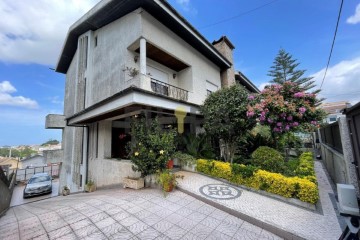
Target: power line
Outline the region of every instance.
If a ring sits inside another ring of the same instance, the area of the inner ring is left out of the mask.
[[[337,33],[339,21],[340,21],[341,11],[342,13],[343,0],[341,2],[341,3],[338,16],[337,21],[336,27],[333,39],[331,48],[327,64],[323,79],[321,84],[320,88],[321,90],[326,76],[330,61],[331,58],[334,45]]]
[[[234,16],[226,19],[224,19],[220,21],[207,25],[204,26],[199,28],[200,29],[208,28],[222,23],[227,22],[239,17],[250,13],[262,8],[271,4],[280,0],[274,0],[258,7],[247,11]]]

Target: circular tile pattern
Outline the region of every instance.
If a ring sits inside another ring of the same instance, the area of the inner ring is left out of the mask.
[[[224,184],[208,184],[203,186],[199,188],[199,190],[201,194],[207,197],[215,199],[225,200],[238,198],[241,194],[241,190],[238,189],[232,186]]]

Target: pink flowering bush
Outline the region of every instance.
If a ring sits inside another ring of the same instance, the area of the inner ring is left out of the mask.
[[[289,131],[304,130],[313,130],[323,118],[324,114],[322,110],[316,108],[315,104],[316,102],[316,95],[304,92],[298,84],[291,82],[286,82],[281,85],[277,84],[271,85],[264,89],[259,95],[255,96],[253,95],[249,97],[250,103],[248,106],[247,117],[250,118],[256,118],[260,124],[267,125],[272,129],[273,133],[281,134]]]

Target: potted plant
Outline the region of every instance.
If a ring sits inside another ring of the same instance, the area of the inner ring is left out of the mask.
[[[176,179],[178,178],[182,178],[185,177],[181,175],[177,175],[173,173],[168,170],[164,170],[164,171],[158,173],[157,180],[157,182],[161,187],[165,194],[168,192],[170,192],[176,187],[178,183]]]
[[[93,180],[89,179],[91,180],[88,180],[85,186],[85,192],[94,192],[96,190],[96,186]]]
[[[68,186],[66,184],[63,188],[62,193],[63,196],[66,196],[70,194],[70,190]]]
[[[123,179],[123,187],[126,188],[139,189],[144,188],[144,178],[137,178],[129,177],[129,176]]]

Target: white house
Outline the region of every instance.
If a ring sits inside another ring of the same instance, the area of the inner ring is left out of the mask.
[[[91,178],[99,187],[122,183],[123,177],[134,175],[129,161],[125,159],[125,148],[129,135],[131,118],[141,114],[151,118],[157,116],[162,124],[170,124],[177,121],[174,111],[181,108],[186,112],[185,125],[185,132],[194,132],[199,129],[202,119],[199,108],[209,93],[235,83],[235,73],[233,65],[233,44],[224,36],[211,44],[192,26],[165,0],[103,0],[70,27],[56,67],[57,72],[66,74],[66,85],[64,107],[64,115],[48,115],[46,119],[46,128],[63,128],[62,152],[63,161],[60,179],[60,186],[68,185],[73,192],[82,190],[87,179]],[[248,90],[258,92],[257,88],[251,82],[246,85]]]

